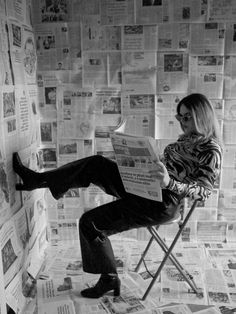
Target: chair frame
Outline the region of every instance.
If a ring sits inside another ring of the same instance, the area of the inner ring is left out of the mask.
[[[194,292],[194,293],[198,294],[199,290],[196,285],[194,281],[193,276],[183,267],[172,253],[173,248],[174,249],[175,245],[179,238],[184,228],[196,207],[198,202],[197,198],[193,203],[188,213],[183,221],[179,222],[179,229],[174,238],[169,248],[164,241],[158,233],[158,229],[161,225],[153,226],[148,226],[147,229],[151,233],[151,237],[135,269],[137,273],[143,261],[145,265],[145,257],[154,239],[155,239],[165,253],[164,257],[156,272],[152,277],[153,277],[142,298],[143,302],[145,300],[161,272],[161,271],[165,264],[168,258],[169,258],[174,265],[181,274],[186,282],[187,282]],[[176,219],[165,222],[165,224],[172,223],[176,222]]]

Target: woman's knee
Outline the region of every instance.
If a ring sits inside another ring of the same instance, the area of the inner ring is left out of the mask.
[[[100,235],[100,231],[95,227],[93,220],[90,215],[89,211],[82,214],[82,215],[79,221],[79,229],[80,235],[83,235],[88,241],[92,241],[93,240],[98,236]]]
[[[91,221],[88,216],[87,212],[85,212],[85,214],[84,212],[80,218],[79,223],[79,230],[83,232],[85,235],[87,230],[88,231],[90,228],[89,226],[91,225]]]

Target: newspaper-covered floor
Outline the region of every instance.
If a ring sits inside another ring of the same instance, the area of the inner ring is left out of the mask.
[[[82,263],[79,245],[78,241],[59,242],[55,245],[51,245],[47,250],[45,264],[37,281],[37,296],[33,299],[25,313],[52,314],[56,313],[67,314],[79,313],[84,314],[122,314],[126,313],[149,314],[188,314],[193,313],[204,314],[212,314],[221,313],[225,314],[236,313],[236,244],[218,243],[179,243],[174,252],[178,259],[193,276],[200,292],[197,296],[184,281],[182,277],[169,260],[162,271],[161,276],[156,282],[145,301],[141,299],[151,279],[150,274],[155,272],[164,255],[158,245],[154,242],[145,259],[149,273],[143,265],[136,274],[134,269],[147,243],[146,241],[138,241],[134,239],[114,236],[111,239],[117,263],[118,270],[122,283],[120,297],[114,297],[111,292],[98,299],[87,299],[80,296],[80,291],[85,288],[94,285],[98,279],[98,275],[85,274],[82,269]]]

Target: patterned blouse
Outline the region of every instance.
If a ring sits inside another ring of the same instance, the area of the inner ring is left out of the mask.
[[[219,144],[213,139],[206,139],[200,135],[193,134],[191,135],[181,135],[179,139],[174,143],[170,144],[165,148],[162,162],[164,163],[168,171],[170,178],[170,183],[165,189],[172,192],[172,196],[175,198],[180,199],[184,197],[199,198],[203,201],[209,197],[213,188],[219,177],[222,159],[222,150]]]

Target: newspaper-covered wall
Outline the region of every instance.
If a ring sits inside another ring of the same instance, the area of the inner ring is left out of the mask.
[[[62,240],[78,241],[77,222],[84,211],[113,200],[97,187],[91,186],[87,189],[71,189],[59,201],[55,201],[48,190],[21,192],[15,190],[15,184],[19,181],[12,168],[12,152],[18,151],[24,164],[38,171],[49,170],[82,157],[98,154],[114,159],[114,154],[109,135],[124,118],[128,118],[130,134],[155,137],[161,153],[168,143],[176,140],[181,131],[174,117],[177,102],[188,93],[199,92],[207,95],[214,105],[221,125],[225,148],[221,177],[208,201],[200,205],[184,234],[187,241],[224,241],[232,243],[236,241],[235,228],[236,181],[235,158],[236,145],[235,134],[236,115],[235,72],[236,44],[235,1],[210,0],[206,1],[146,0],[72,0],[34,0],[12,1],[0,0],[0,169],[1,173],[0,204],[0,229],[3,276],[0,271],[0,281],[7,290],[7,304],[18,312],[17,303],[25,302],[25,296],[17,293],[22,285],[26,287],[25,271],[35,279],[43,263],[44,251],[49,240],[56,245]],[[143,229],[125,234],[138,239],[147,238]],[[0,310],[4,313],[4,301],[1,296]]]

